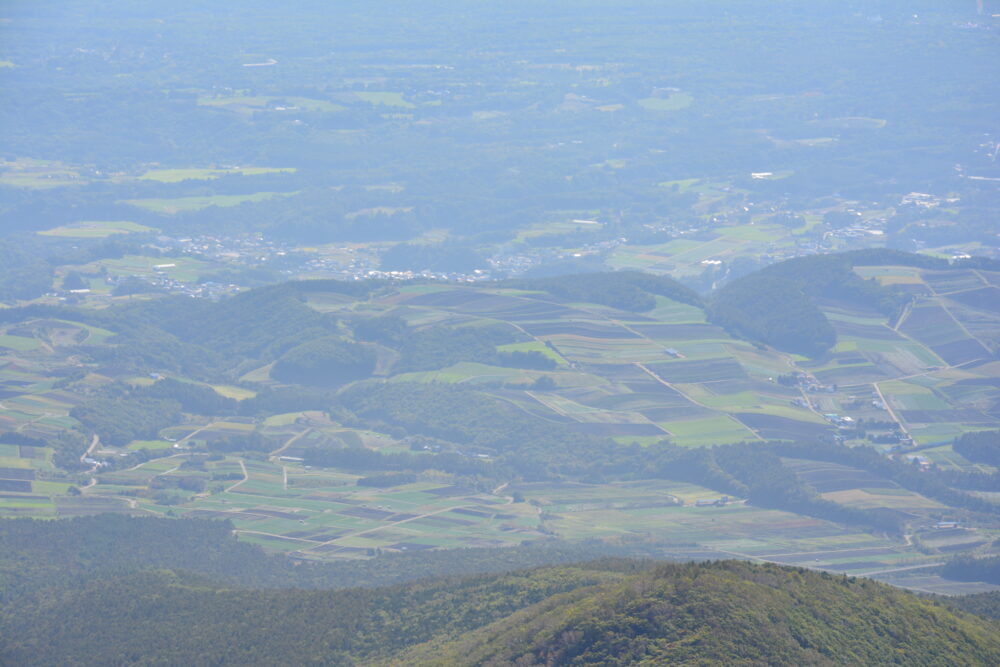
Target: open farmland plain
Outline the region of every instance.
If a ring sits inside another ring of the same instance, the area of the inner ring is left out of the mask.
[[[242,365],[212,383],[152,365],[143,374],[105,353],[119,345],[118,332],[98,325],[85,308],[80,318],[28,317],[0,327],[0,423],[8,437],[0,436],[0,513],[9,516],[58,517],[110,512],[229,519],[241,539],[301,560],[367,558],[380,553],[467,546],[508,546],[545,539],[639,541],[664,545],[664,553],[693,557],[736,557],[808,566],[855,574],[920,572],[919,588],[946,591],[949,584],[934,578],[934,568],[956,553],[984,553],[1000,534],[1000,523],[986,514],[959,509],[865,470],[806,458],[783,458],[783,465],[824,500],[846,508],[887,513],[905,524],[905,536],[878,534],[811,516],[757,506],[745,497],[707,485],[669,479],[506,481],[430,468],[383,480],[379,468],[323,463],[316,453],[338,448],[388,457],[424,456],[447,443],[415,440],[407,428],[390,421],[361,423],[337,404],[338,386],[325,406],[244,414],[243,405],[294,385],[278,377],[274,361]],[[390,284],[365,292],[312,289],[295,303],[316,315],[354,324],[362,318],[398,318],[413,336],[437,328],[474,332],[502,326],[506,339],[467,357],[441,351],[440,361],[412,361],[412,351],[366,342],[378,351],[372,384],[464,388],[582,437],[606,437],[622,448],[644,448],[666,440],[688,450],[730,443],[838,441],[920,459],[943,470],[993,472],[956,454],[949,443],[962,432],[1000,427],[995,344],[983,322],[997,321],[989,272],[934,272],[885,265],[858,271],[881,282],[905,285],[916,296],[896,321],[848,302],[824,301],[820,305],[839,337],[830,353],[811,359],[734,337],[708,320],[702,308],[660,295],[641,313],[537,290],[498,285]],[[117,386],[149,391],[166,379],[181,381],[229,402],[210,412],[186,406],[172,422],[128,441],[106,442],[95,436],[72,474],[52,462],[58,447],[45,444],[81,424],[74,409]],[[455,449],[455,456],[491,466],[498,454],[471,443]],[[153,271],[149,258],[126,257],[104,262],[109,271]],[[535,355],[525,368],[502,363],[504,354]],[[166,270],[195,275],[202,267],[189,259]],[[942,521],[962,526],[954,535],[936,527]],[[227,444],[258,437],[253,449]]]

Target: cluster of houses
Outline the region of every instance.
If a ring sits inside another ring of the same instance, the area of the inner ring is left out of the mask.
[[[139,279],[149,283],[151,287],[161,291],[197,298],[205,298],[216,299],[236,293],[240,290],[240,286],[232,283],[207,282],[199,283],[188,283],[172,278],[166,272],[177,265],[171,263],[153,266],[153,276],[144,275],[120,276],[108,275],[104,282],[113,288],[122,284],[127,280]]]
[[[942,202],[941,198],[931,194],[916,192],[912,192],[900,198],[900,206],[912,206],[927,209],[939,207]]]
[[[808,393],[825,393],[829,394],[836,393],[839,387],[835,384],[825,385],[806,373],[800,372],[796,372],[778,378],[778,382],[787,386],[794,386]]]
[[[310,254],[306,260],[296,267],[290,266],[284,271],[289,274],[296,273],[304,273],[319,274],[349,280],[356,280],[368,277],[368,273],[376,268],[378,264],[377,255],[369,251],[361,250],[351,247],[335,248],[331,253],[318,253]]]
[[[842,415],[835,413],[824,413],[823,417],[833,424],[839,426],[850,428],[854,426],[855,420],[853,417]]]
[[[362,276],[356,275],[352,278],[356,280],[364,278],[383,280],[411,280],[416,279],[437,280],[468,283],[485,281],[491,279],[490,273],[483,269],[476,269],[470,273],[456,273],[436,272],[428,270],[416,271],[409,270],[397,271],[385,271],[373,269],[368,271]]]
[[[934,466],[933,462],[925,456],[917,454],[906,454],[902,456],[903,460],[919,467],[920,471],[926,471],[932,469]]]
[[[715,499],[700,499],[695,501],[694,506],[697,507],[707,507],[711,506],[720,507],[725,506],[730,503],[731,499],[727,496],[723,496]]]
[[[535,266],[550,261],[597,254],[627,243],[627,239],[619,238],[592,243],[570,252],[551,248],[521,249],[515,252],[503,251],[497,253],[480,269],[467,273],[420,270],[387,271],[379,268],[380,248],[361,248],[348,245],[305,253],[295,247],[268,239],[260,234],[236,238],[205,236],[177,238],[162,235],[148,248],[166,256],[189,255],[201,259],[233,265],[252,266],[264,264],[280,267],[281,273],[290,276],[308,274],[327,276],[347,280],[373,279],[404,280],[419,279],[466,282],[478,282],[498,276],[517,275]]]
[[[211,260],[226,262],[238,262],[248,264],[256,264],[284,256],[293,251],[292,247],[266,238],[260,234],[239,237],[221,237],[205,235],[201,236],[176,238],[164,235],[158,236],[155,242],[146,246],[165,255],[192,255]]]
[[[628,239],[623,237],[613,238],[586,244],[572,250],[568,250],[552,247],[518,248],[514,250],[502,248],[487,260],[488,265],[493,277],[517,276],[534,267],[553,262],[598,255],[628,243]],[[600,224],[594,221],[573,220],[577,223],[587,223]]]
[[[885,236],[885,227],[888,221],[886,217],[877,217],[865,219],[859,216],[857,222],[845,227],[825,232],[824,238],[836,238],[845,240],[858,239],[878,239]]]

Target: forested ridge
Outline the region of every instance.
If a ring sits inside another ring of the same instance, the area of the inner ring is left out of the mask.
[[[500,457],[502,464],[527,479],[543,479],[561,475],[579,476],[591,471],[602,470],[609,474],[634,467],[629,454],[639,453],[637,448],[622,448],[606,438],[581,432],[565,424],[553,423],[479,392],[455,386],[396,382],[354,385],[338,397],[341,405],[369,424],[385,424],[390,428],[402,428],[404,433],[428,436],[454,443],[464,449]]]
[[[991,431],[976,431],[963,434],[955,440],[953,447],[955,451],[971,461],[1000,467],[1000,431],[993,430]]]
[[[774,566],[725,561],[706,564],[658,566],[618,582],[555,597],[454,641],[439,641],[404,654],[403,664],[438,665],[514,664],[582,664],[605,665],[646,664],[715,665],[735,664],[810,665],[858,664],[969,665],[989,664],[998,660],[994,625],[966,617],[960,619],[911,595],[871,581]]]
[[[779,349],[814,356],[822,355],[836,343],[836,333],[815,301],[819,297],[842,300],[876,310],[891,319],[909,298],[878,285],[874,280],[865,280],[852,271],[853,267],[885,264],[929,268],[949,268],[946,260],[897,251],[876,249],[796,258],[775,264],[728,283],[712,295],[707,311],[710,320],[727,328],[731,333],[774,346]]]
[[[430,580],[387,588],[320,591],[232,588],[199,575],[163,570],[91,576],[77,586],[40,589],[21,597],[0,612],[0,657],[5,663],[26,664],[372,664],[458,665],[487,664],[626,664],[653,663],[719,665],[745,662],[781,665],[842,664],[988,665],[1000,660],[1000,645],[994,623],[965,615],[879,583],[793,568],[728,561],[697,564],[664,564],[609,559],[575,566],[550,567],[504,574]]]
[[[1000,586],[1000,557],[995,556],[979,557],[963,555],[953,558],[943,566],[941,573],[946,578],[959,581],[980,581]]]
[[[959,270],[994,266],[996,262],[988,258],[972,257],[950,262],[946,259],[896,250],[875,248],[838,253],[806,256],[783,261],[730,281],[709,295],[706,311],[709,320],[726,328],[731,334],[787,351],[817,357],[829,351],[837,342],[836,332],[817,304],[817,299],[845,302],[881,313],[891,323],[911,299],[906,293],[881,285],[874,279],[864,279],[853,271],[854,267],[889,265],[939,270]]]
[[[76,589],[48,590],[45,597],[6,616],[0,660],[22,664],[110,664],[157,662],[172,664],[347,664],[395,652],[443,632],[448,634],[483,625],[554,594],[601,581],[606,576],[600,571],[566,569],[518,576],[482,577],[386,589],[347,589],[342,591],[248,590],[222,588],[203,578],[166,571],[136,573],[107,581],[91,581]]]
[[[1000,592],[989,592],[944,598],[940,601],[951,608],[977,615],[985,618],[1000,619]]]

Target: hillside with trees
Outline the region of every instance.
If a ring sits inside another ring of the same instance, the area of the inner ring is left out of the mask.
[[[953,447],[955,451],[971,461],[1000,467],[1000,431],[977,431],[963,434],[955,440]]]
[[[368,377],[372,374],[375,364],[375,355],[370,348],[334,337],[322,337],[303,343],[286,352],[274,365],[270,375],[279,380],[306,385],[337,386]]]
[[[843,301],[880,312],[888,319],[894,317],[909,300],[908,296],[879,285],[876,281],[863,279],[853,271],[854,267],[889,264],[899,266],[948,269],[950,265],[945,260],[893,250],[874,249],[835,254],[800,257],[775,264],[727,283],[711,295],[707,311],[709,320],[724,327],[734,335],[768,344],[782,350],[812,356],[820,356],[834,346],[837,340],[836,333],[817,303],[819,298]]]
[[[408,654],[401,663],[430,665],[523,664],[670,664],[873,665],[906,664],[987,664],[998,659],[993,626],[967,618],[958,621],[946,610],[875,582],[772,566],[726,561],[708,564],[659,566],[626,579],[556,597],[453,641],[436,643]]]
[[[391,588],[324,591],[239,589],[222,586],[201,576],[163,570],[92,579],[72,588],[49,588],[21,599],[0,614],[0,659],[11,664],[121,664],[137,661],[173,664],[411,664],[418,665],[561,664],[864,664],[989,665],[1000,661],[1000,645],[993,622],[956,613],[940,605],[875,582],[793,568],[728,561],[697,564],[660,564],[612,560],[495,575],[431,580]]]

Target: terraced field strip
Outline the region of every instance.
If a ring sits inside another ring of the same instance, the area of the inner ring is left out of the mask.
[[[292,540],[311,543],[310,544],[318,546],[324,543],[317,541],[299,537],[295,537],[260,531],[242,529],[238,529],[233,532],[240,534],[261,535],[276,538],[283,540]]]
[[[423,519],[455,510],[469,508],[470,503],[451,506],[419,515],[406,518],[400,520],[353,533],[349,533],[341,535],[331,540],[322,543],[316,546],[326,546],[343,539],[360,537],[368,534],[377,532],[406,523]]]
[[[911,435],[905,424],[894,411],[890,403],[886,399],[878,383],[871,383],[878,396],[881,403],[890,416],[897,424],[904,435],[911,436]]]
[[[272,452],[271,457],[277,457],[289,447],[301,438],[306,436],[312,431],[312,427],[309,427],[294,435],[290,438],[278,449]]]
[[[711,411],[716,414],[721,414],[717,409],[698,400],[689,394],[678,389],[641,363],[633,364],[640,369],[656,381],[671,390],[676,391],[684,396],[693,403],[701,407]],[[741,422],[737,422],[755,435],[758,439],[763,439],[757,431]],[[665,426],[663,430],[668,430]]]
[[[962,322],[957,318],[949,307],[945,303],[941,303],[941,307],[956,324],[970,339],[974,340],[980,344],[985,352],[991,348],[968,329],[963,322]],[[970,363],[977,360],[973,360],[964,363]],[[960,366],[966,364],[957,364]]]
[[[236,482],[232,485],[225,489],[224,492],[231,492],[237,487],[249,480],[249,474],[243,459],[239,459],[239,464],[241,469],[244,476],[243,479]]]
[[[936,567],[943,565],[945,561],[937,561],[929,563],[905,566],[894,568],[868,571],[856,574],[855,576],[860,576],[867,577],[875,575],[881,575],[898,572]]]

